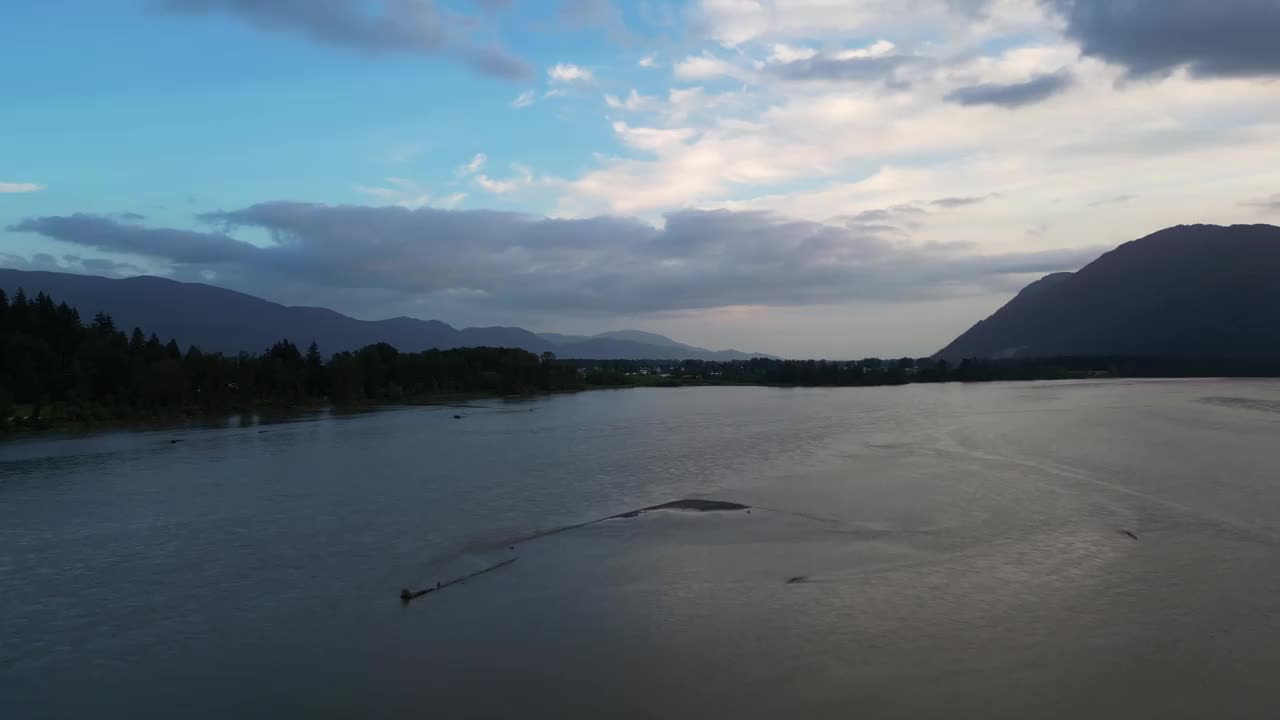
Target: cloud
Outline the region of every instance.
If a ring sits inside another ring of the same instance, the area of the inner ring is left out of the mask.
[[[488,155],[482,152],[477,154],[467,163],[458,168],[457,173],[460,176],[465,176],[472,175],[482,170],[485,166],[488,160]]]
[[[374,186],[356,185],[351,189],[382,201],[387,204],[410,208],[417,208],[424,207],[431,203],[432,199],[429,193],[416,182],[405,178],[393,177],[388,177],[384,179],[386,186]]]
[[[67,253],[59,259],[48,253],[36,253],[30,256],[25,256],[0,252],[0,267],[32,271],[72,272],[119,277],[140,275],[145,273],[144,269],[135,264],[103,258],[85,258]]]
[[[973,85],[957,88],[946,95],[945,100],[964,106],[993,105],[1009,108],[1015,108],[1044,101],[1069,89],[1075,80],[1066,69],[1051,73],[1040,74],[1026,81],[1006,84],[992,83]]]
[[[104,251],[146,256],[186,264],[213,264],[239,262],[251,262],[260,256],[261,251],[255,246],[223,234],[178,229],[152,228],[88,214],[74,214],[67,216],[52,216],[27,219],[6,228],[12,232],[27,232]]]
[[[615,42],[629,44],[637,39],[627,28],[623,14],[610,0],[562,0],[558,15],[561,23],[571,28],[582,29],[597,27],[604,28]]]
[[[894,78],[900,69],[927,62],[922,58],[904,55],[886,54],[862,54],[858,50],[831,53],[819,53],[809,57],[776,64],[770,68],[772,74],[782,79],[799,81],[864,82],[883,82],[900,87],[906,84]]]
[[[460,177],[471,177],[480,188],[494,194],[509,194],[532,186],[538,182],[535,178],[531,169],[523,165],[514,163],[510,166],[515,173],[507,179],[496,179],[491,177],[483,172],[488,162],[488,156],[484,153],[477,153],[469,162],[459,167],[455,173]]]
[[[1241,206],[1256,208],[1266,213],[1280,213],[1280,192],[1269,197],[1253,200],[1241,202]]]
[[[37,192],[45,189],[45,186],[31,183],[0,182],[0,194],[21,193],[26,193]]]
[[[994,31],[1017,25],[1029,16],[1040,15],[1021,6],[1034,4],[1035,0],[699,0],[693,13],[696,26],[703,34],[725,46],[736,47],[745,46],[755,41],[797,39],[842,39],[852,37],[913,36],[924,42],[949,35],[972,35],[975,30]]]
[[[476,44],[471,39],[471,23],[459,17],[437,13],[433,3],[409,0],[216,0],[157,0],[159,7],[173,13],[194,15],[227,14],[264,31],[295,34],[317,43],[370,54],[409,53],[429,55],[442,54],[450,55],[484,74],[511,79],[527,78],[531,74],[528,66],[501,48]],[[482,2],[482,6],[489,10],[500,8],[506,3]]]
[[[482,189],[495,194],[509,194],[533,186],[536,181],[530,168],[518,164],[512,164],[511,168],[515,171],[514,175],[504,180],[495,179],[481,173],[475,176],[475,181]]]
[[[933,201],[929,204],[935,206],[949,209],[974,205],[984,202],[994,196],[992,195],[979,196],[951,197],[941,198]]]
[[[652,111],[658,109],[660,104],[657,97],[651,96],[645,96],[632,89],[627,97],[623,99],[607,93],[604,97],[606,105],[611,108],[637,112]]]
[[[455,208],[467,198],[467,193],[458,192],[439,198],[434,204],[436,207],[450,209]]]
[[[220,278],[252,291],[287,283],[334,289],[388,289],[407,299],[466,295],[471,303],[500,309],[582,313],[643,313],[750,305],[799,306],[865,300],[887,302],[964,294],[1009,285],[1009,276],[1077,269],[1098,254],[1097,248],[985,254],[961,243],[920,245],[897,241],[866,228],[878,215],[827,223],[799,220],[765,212],[683,210],[667,214],[661,227],[626,218],[604,216],[576,219],[555,219],[488,210],[347,206],[286,202],[270,202],[201,217],[234,233],[239,227],[265,232],[274,242],[255,247],[224,234],[146,227],[83,215],[29,219],[13,228],[73,244],[142,255],[191,275],[215,266]],[[920,213],[916,208],[888,210],[889,217]]]
[[[1097,208],[1111,206],[1122,205],[1127,204],[1138,197],[1131,194],[1121,194],[1102,199],[1089,203],[1089,207]]]
[[[511,103],[512,108],[524,108],[533,104],[536,99],[536,93],[533,89],[522,91]]]
[[[655,55],[645,55],[638,61],[638,65],[643,68],[656,68],[658,65]]]
[[[588,85],[595,83],[595,77],[590,70],[571,63],[558,63],[547,70],[548,79],[552,84],[569,85]]]
[[[1066,21],[1066,34],[1078,42],[1083,53],[1123,67],[1134,77],[1165,75],[1180,67],[1185,67],[1194,75],[1202,77],[1219,76],[1255,77],[1280,75],[1280,56],[1275,39],[1280,36],[1280,2],[1266,0],[1046,0]]]
[[[739,77],[744,73],[743,69],[723,59],[704,51],[701,55],[687,57],[673,66],[673,71],[676,77],[682,80],[705,80],[720,77]]]

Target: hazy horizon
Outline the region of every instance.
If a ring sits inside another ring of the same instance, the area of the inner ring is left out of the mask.
[[[147,274],[216,285],[285,304],[326,307],[364,320],[407,316],[465,326],[507,325],[576,335],[634,327],[696,345],[802,357],[929,356],[1041,275],[1077,269],[1113,247],[1176,224],[1273,222],[1280,217],[1280,171],[1272,160],[1280,112],[1279,5],[1242,0],[1188,2],[1079,0],[907,0],[755,0],[570,0],[554,3],[484,0],[296,3],[283,0],[140,0],[78,7],[74,23],[58,8],[37,4],[0,10],[0,41],[32,71],[12,74],[0,134],[18,140],[0,152],[0,266],[116,276]]]

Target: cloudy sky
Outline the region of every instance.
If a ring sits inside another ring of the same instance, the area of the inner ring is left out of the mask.
[[[407,315],[464,325],[513,324],[540,331],[586,333],[630,327],[667,333],[687,342],[800,356],[847,357],[930,354],[1042,273],[1076,269],[1120,243],[1178,223],[1276,222],[1280,215],[1280,0],[192,0],[47,0],[0,7],[0,44],[6,57],[0,123],[0,265],[120,276],[149,273],[222,285],[290,304],[324,305],[365,319]]]

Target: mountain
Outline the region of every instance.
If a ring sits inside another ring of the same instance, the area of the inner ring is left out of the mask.
[[[749,353],[731,349],[716,351],[679,342],[663,335],[637,330],[621,330],[602,333],[592,336],[568,335],[556,333],[540,333],[539,337],[560,347],[556,352],[561,354],[565,348],[571,349],[575,357],[595,359],[620,359],[635,358],[660,359],[734,361],[756,358],[778,359],[774,356],[758,353]]]
[[[702,350],[659,334],[636,330],[622,330],[600,333],[594,337],[598,338],[611,339],[652,345],[667,346],[689,349]]]
[[[583,342],[591,339],[591,336],[574,335],[570,335],[558,333],[538,333],[538,337],[555,345],[568,345]]]
[[[1280,356],[1280,233],[1280,228],[1271,225],[1177,226],[1120,246],[1075,273],[1057,273],[1032,283],[1001,309],[954,340],[935,356],[953,362],[974,356],[991,358],[1114,355],[1175,358],[1248,360]]]
[[[0,269],[0,287],[11,296],[22,287],[32,296],[41,291],[78,309],[86,323],[97,312],[107,312],[126,332],[136,326],[163,339],[176,338],[182,346],[196,345],[207,351],[236,354],[242,351],[260,352],[283,337],[305,346],[314,340],[326,354],[384,341],[404,351],[480,346],[521,348],[536,353],[551,351],[564,358],[605,359],[734,359],[752,356],[734,351],[717,352],[686,346],[656,334],[663,342],[655,344],[605,337],[558,336],[560,343],[518,327],[474,327],[457,329],[441,321],[401,317],[376,321],[359,320],[324,308],[287,306],[246,294],[204,284],[179,282],[150,276],[116,279],[76,274]],[[725,353],[732,353],[734,357],[720,358]]]

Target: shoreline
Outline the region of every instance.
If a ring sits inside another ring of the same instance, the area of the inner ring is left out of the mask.
[[[329,413],[337,415],[355,415],[396,407],[462,406],[466,403],[479,400],[526,400],[539,397],[580,392],[597,388],[586,388],[582,390],[562,390],[516,395],[503,395],[483,393],[455,393],[444,395],[376,401],[340,405],[320,399],[288,406],[263,406],[231,409],[226,411],[206,412],[192,407],[170,413],[145,417],[115,417],[95,420],[57,418],[51,419],[41,418],[33,422],[30,418],[21,418],[16,424],[11,417],[0,428],[0,440],[34,437],[55,432],[88,433],[119,431],[159,431],[175,429],[225,426],[239,418],[243,427],[275,424],[319,413]]]
[[[636,384],[591,386],[523,394],[461,393],[339,405],[319,399],[310,402],[287,406],[264,406],[209,413],[192,409],[167,415],[140,418],[123,417],[89,421],[57,419],[33,425],[23,422],[0,425],[0,442],[35,437],[58,432],[91,434],[116,431],[139,432],[224,427],[239,418],[241,427],[254,427],[292,421],[313,414],[354,415],[395,408],[432,407],[466,407],[466,403],[477,401],[518,401],[595,391],[643,389],[673,389],[703,387],[801,389],[831,389],[893,387],[906,387],[914,385],[979,385],[1034,382],[1055,383],[1076,381],[1103,382],[1218,380],[1279,380],[1269,376],[1213,376],[1135,377],[1014,379],[963,381],[880,383],[852,385],[822,385],[732,382],[685,382],[666,384]]]

